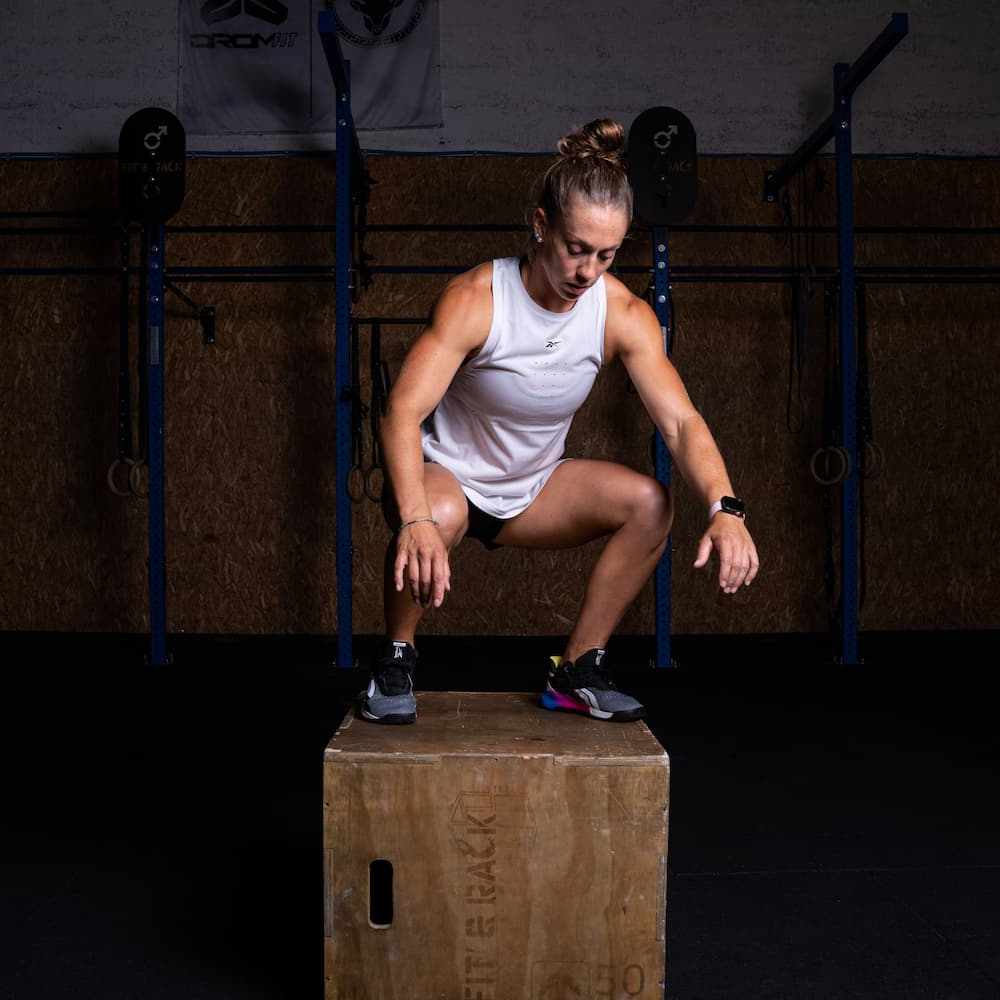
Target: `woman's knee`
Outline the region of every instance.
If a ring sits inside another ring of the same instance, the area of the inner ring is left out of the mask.
[[[463,538],[468,526],[468,503],[463,492],[452,474],[433,463],[426,463],[424,484],[431,516],[437,523],[438,528],[447,546],[452,549]],[[399,530],[402,522],[393,491],[388,482],[382,498],[382,508],[386,523],[394,534]]]
[[[449,549],[454,547],[463,538],[468,526],[468,505],[463,496],[461,501],[454,497],[431,494],[428,498],[431,518],[435,521],[442,538]],[[390,531],[394,534],[400,530],[402,521],[395,503],[383,503],[383,512]]]
[[[633,488],[629,511],[629,520],[638,523],[646,530],[666,538],[672,527],[674,508],[672,493],[669,487],[648,476],[642,476]]]
[[[468,526],[468,504],[463,492],[461,498],[448,494],[429,497],[433,519],[437,522],[439,531],[445,543],[449,549],[454,547],[463,538]]]

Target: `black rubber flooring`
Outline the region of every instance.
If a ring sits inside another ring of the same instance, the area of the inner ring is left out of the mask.
[[[668,996],[674,1000],[861,998],[928,1000],[1000,997],[1000,745],[991,688],[1000,632],[864,635],[861,667],[834,666],[823,637],[675,637],[676,668],[648,670],[649,639],[616,638],[610,646],[620,685],[647,703],[649,724],[672,758],[667,928]],[[0,998],[322,999],[321,752],[365,677],[361,671],[331,668],[336,646],[329,638],[172,639],[173,666],[145,668],[140,637],[0,633],[3,668],[3,847],[0,863]],[[545,659],[559,644],[536,639],[423,639],[417,690],[541,690]]]

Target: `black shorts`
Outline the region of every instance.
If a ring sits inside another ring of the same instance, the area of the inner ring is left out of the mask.
[[[504,520],[481,510],[467,498],[469,524],[466,536],[476,538],[488,549],[497,549],[503,547],[493,541],[504,525]]]

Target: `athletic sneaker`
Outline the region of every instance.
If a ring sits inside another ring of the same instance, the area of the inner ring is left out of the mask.
[[[413,691],[413,677],[417,660],[416,650],[408,643],[394,640],[386,642],[382,654],[376,661],[372,669],[367,690],[359,694],[359,710],[364,718],[375,722],[391,724],[407,724],[416,722],[416,700]]]
[[[561,657],[550,657],[553,666],[549,670],[547,687],[541,697],[541,705],[548,709],[583,713],[598,719],[612,721],[632,721],[646,717],[644,708],[637,700],[617,689],[607,667],[602,665],[605,649],[592,648],[574,661],[562,661]]]

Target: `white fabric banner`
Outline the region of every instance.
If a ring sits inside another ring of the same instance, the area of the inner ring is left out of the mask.
[[[335,131],[335,89],[317,28],[318,13],[330,0],[180,0],[178,24],[179,52],[178,115],[189,134],[264,133]],[[441,125],[437,0],[337,0],[336,9],[342,52],[351,65],[352,108],[357,128],[402,128]]]
[[[344,58],[350,62],[351,103],[356,129],[383,129],[439,126],[443,124],[441,99],[438,0],[337,0],[332,6],[337,16],[339,39]]]

